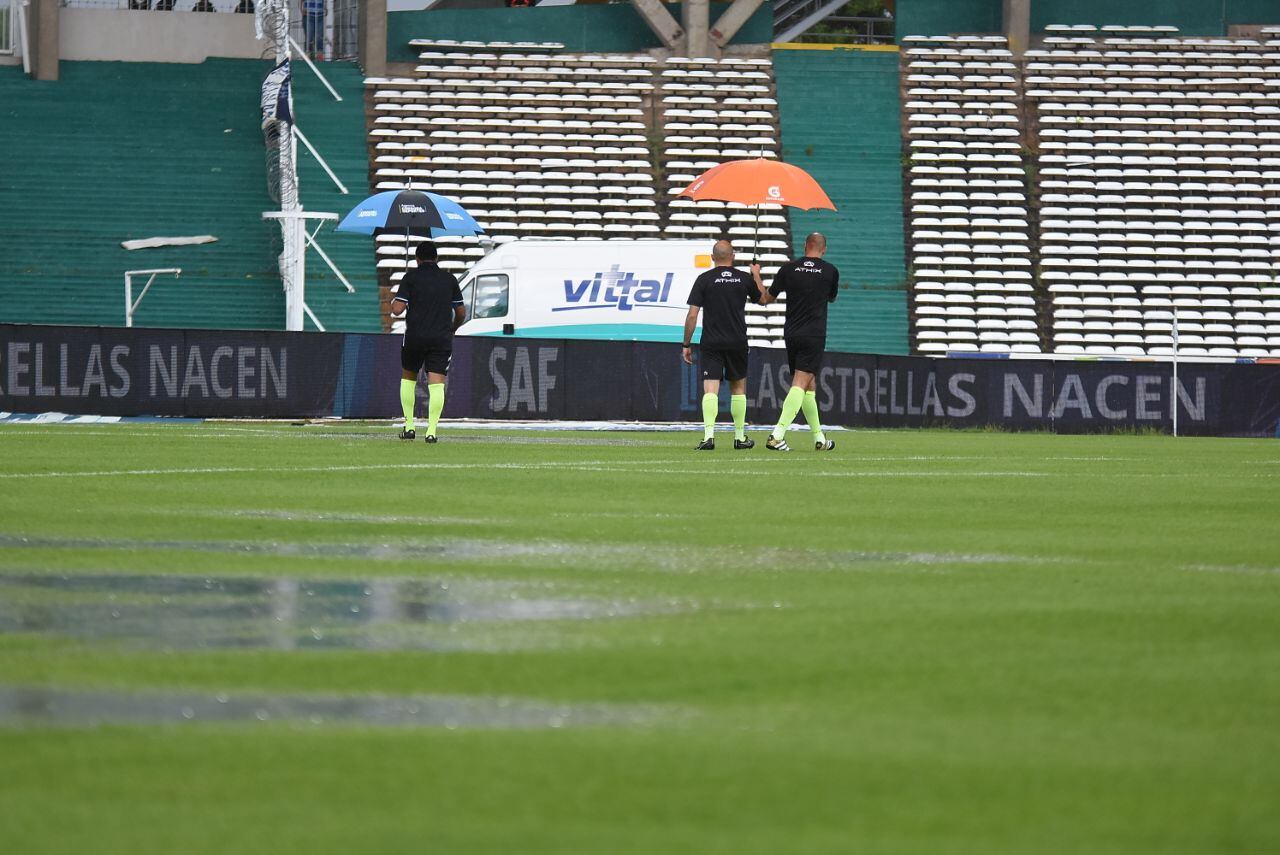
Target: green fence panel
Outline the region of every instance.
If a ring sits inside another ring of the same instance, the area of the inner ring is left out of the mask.
[[[301,64],[294,68],[294,106],[298,125],[350,192],[342,194],[316,159],[300,145],[298,159],[300,201],[306,210],[332,212],[343,216],[370,192],[363,75],[355,63],[331,62],[321,65],[322,72],[344,100],[337,102],[310,70]],[[326,224],[316,240],[357,291],[350,295],[315,250],[308,250],[306,264],[306,302],[328,330],[381,332],[381,319],[373,237],[333,231],[333,224]]]
[[[123,274],[128,269],[182,267],[181,279],[158,280],[138,311],[137,325],[221,328],[279,328],[283,322],[283,300],[276,262],[278,226],[261,221],[261,212],[275,208],[267,193],[263,138],[260,126],[260,86],[269,64],[260,60],[210,60],[198,65],[136,63],[62,62],[60,82],[31,82],[17,67],[0,67],[0,149],[6,153],[6,177],[0,191],[0,321],[117,325],[124,324]],[[126,239],[213,234],[218,242],[203,245],[126,251],[119,245]]]
[[[784,160],[804,168],[818,180],[839,210],[835,211],[791,212],[791,225],[797,253],[807,232],[822,231],[829,239],[828,259],[840,268],[844,290],[830,313],[828,347],[853,352],[906,353],[908,348],[905,292],[898,54],[892,51],[833,50],[778,50],[774,52]]]

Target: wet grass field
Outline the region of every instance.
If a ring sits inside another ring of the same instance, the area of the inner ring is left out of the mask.
[[[694,434],[443,431],[440,445],[398,443],[385,425],[212,424],[0,426],[0,851],[19,853],[906,853],[1183,853],[1280,851],[1280,446],[1274,441],[908,431],[838,433],[835,453],[820,456],[795,432],[792,455],[730,449],[693,453]]]

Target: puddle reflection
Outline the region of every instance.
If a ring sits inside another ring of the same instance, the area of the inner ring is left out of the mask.
[[[605,618],[666,611],[651,604],[549,596],[547,588],[479,580],[442,582],[416,579],[313,580],[228,577],[220,578],[118,574],[57,576],[30,574],[0,576],[0,632],[48,634],[170,649],[213,648],[267,648],[454,649],[461,645],[455,634],[461,626]]]

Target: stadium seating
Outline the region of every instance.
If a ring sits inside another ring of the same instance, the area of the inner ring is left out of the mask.
[[[1021,138],[1020,72],[1003,37],[906,38],[902,53],[909,218],[908,246],[913,271],[911,292],[917,352],[934,355],[955,349],[1027,353],[1041,352],[1036,319],[1025,159]]]
[[[723,161],[762,154],[777,156],[777,114],[768,60],[726,59],[709,68],[707,62],[674,57],[662,64],[646,54],[568,54],[557,44],[412,41],[420,56],[413,77],[369,78],[365,82],[370,111],[371,181],[377,190],[414,187],[453,196],[472,212],[495,244],[526,236],[568,240],[582,238],[732,237],[744,262],[757,250],[773,269],[790,254],[786,215],[779,211],[762,212],[757,229],[756,213],[718,203],[696,203],[673,197],[700,172]],[[386,234],[378,238],[377,266],[393,293],[416,239]],[[441,266],[461,272],[486,252],[479,238],[441,238]],[[771,312],[754,317],[751,332],[757,344],[781,343],[781,313]],[[659,152],[649,141],[661,137]]]
[[[1280,41],[1175,38],[1166,27],[1093,28],[1056,26],[1019,66],[997,38],[904,38],[903,67],[910,182],[912,290],[916,351],[923,353],[970,350],[1160,358],[1173,353],[1173,311],[1178,313],[1180,354],[1224,358],[1280,356],[1280,292],[1276,278],[1280,246]]]
[[[1280,291],[1276,286],[1277,195],[1280,179],[1280,46],[1244,39],[1174,38],[1162,32],[1091,33],[1077,26],[1069,35],[1053,35],[1027,55],[1026,102],[1039,138],[1039,233],[1042,280],[1052,313],[1044,335],[1055,352],[1105,356],[1167,356],[1173,352],[1172,313],[1178,311],[1180,352],[1190,357],[1280,357],[1280,330],[1266,316],[1280,311]]]

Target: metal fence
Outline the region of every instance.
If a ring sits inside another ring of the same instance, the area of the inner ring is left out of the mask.
[[[0,54],[7,55],[13,54],[15,50],[16,32],[16,11],[13,4],[20,0],[0,0]]]
[[[827,18],[795,40],[802,42],[816,42],[858,44],[893,44],[895,39],[895,20],[891,18],[877,17],[851,17],[835,15]]]
[[[358,51],[358,0],[290,0],[290,36],[313,60],[355,59]],[[225,14],[253,14],[256,0],[61,0],[64,7],[116,10],[202,12]],[[0,52],[4,52],[8,17],[8,5],[21,0],[0,0]]]

